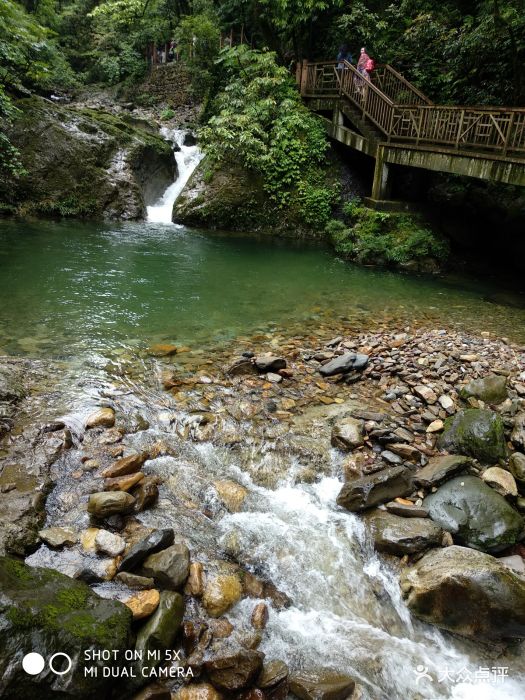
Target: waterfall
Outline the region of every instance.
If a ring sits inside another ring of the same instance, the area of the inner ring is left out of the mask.
[[[187,146],[183,145],[184,137],[187,132],[183,130],[162,128],[161,132],[164,137],[175,145],[179,147],[174,153],[177,166],[178,177],[166,190],[156,203],[147,207],[147,221],[156,223],[171,224],[173,207],[174,203],[197,166],[202,159],[203,155],[198,146]]]

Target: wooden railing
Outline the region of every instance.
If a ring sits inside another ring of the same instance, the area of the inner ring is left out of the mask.
[[[372,74],[372,81],[382,92],[396,104],[417,105],[431,105],[432,103],[426,96],[391,66],[388,63],[377,67]]]
[[[381,131],[388,141],[433,144],[437,146],[459,149],[473,149],[481,152],[488,151],[495,154],[525,156],[525,109],[519,108],[438,106],[431,104],[426,97],[392,69],[386,69],[376,84],[367,80],[350,64],[345,62],[343,68],[337,68],[340,63],[332,61],[321,63],[304,63],[298,73],[302,96],[310,97],[332,97],[345,98]],[[385,83],[387,73],[389,82],[386,89],[394,95],[399,86],[404,94],[396,100],[384,93],[377,85]],[[408,92],[407,102],[402,101]],[[419,103],[413,102],[417,98],[421,99]]]

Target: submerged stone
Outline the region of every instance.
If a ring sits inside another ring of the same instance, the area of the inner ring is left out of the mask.
[[[477,459],[484,463],[494,463],[506,457],[507,453],[503,421],[499,415],[493,411],[482,409],[465,409],[460,411],[452,418],[447,419],[445,423],[445,429],[438,442],[438,447],[454,453],[468,455]]]
[[[428,510],[430,518],[445,530],[453,534],[456,541],[467,546],[487,552],[496,552],[514,544],[520,539],[524,525],[523,519],[500,494],[475,476],[458,476],[443,484],[435,493],[426,496],[423,505]]]
[[[405,568],[401,574],[401,591],[409,608],[416,617],[441,628],[477,640],[494,641],[507,638],[525,638],[525,580],[496,558],[475,550],[457,546],[430,551],[413,566]]]

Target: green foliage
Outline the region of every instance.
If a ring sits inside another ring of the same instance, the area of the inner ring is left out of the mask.
[[[12,179],[16,179],[23,175],[25,171],[20,160],[20,156],[19,152],[11,143],[6,132],[9,126],[16,117],[19,111],[12,103],[8,96],[5,94],[3,85],[0,82],[0,187],[8,185]]]
[[[192,78],[193,93],[199,98],[203,98],[213,85],[215,72],[215,60],[219,52],[220,36],[220,31],[217,17],[211,9],[207,8],[204,12],[182,18],[176,32],[177,45],[181,57],[188,64]]]
[[[165,120],[166,121],[174,118],[175,117],[175,113],[171,108],[168,108],[164,109],[160,116],[161,120]]]
[[[201,132],[201,138],[210,160],[217,164],[222,162],[240,165],[262,176],[266,192],[277,207],[289,205],[295,197],[307,223],[313,223],[317,213],[322,224],[326,221],[334,196],[314,180],[319,167],[324,163],[327,142],[322,124],[302,103],[286,69],[277,64],[275,54],[251,50],[244,45],[222,51],[219,61],[226,75],[227,84],[215,101],[215,114]]]
[[[344,205],[343,211],[346,221],[331,220],[325,229],[337,252],[362,264],[403,265],[431,258],[443,262],[448,257],[449,251],[447,242],[422,224],[418,218],[403,214],[392,214],[374,211],[361,205],[357,199]]]

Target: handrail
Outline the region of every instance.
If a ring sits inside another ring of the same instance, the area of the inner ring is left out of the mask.
[[[525,153],[525,108],[512,108],[483,106],[454,106],[429,104],[428,100],[423,104],[397,102],[368,80],[350,63],[343,61],[343,68],[340,60],[315,63],[304,62],[300,72],[301,93],[305,96],[344,98],[361,112],[363,120],[369,120],[382,132],[388,141],[398,141],[418,144],[429,143],[454,149],[465,148],[486,152],[517,155],[522,158]],[[408,84],[415,95],[417,90],[400,76],[402,85]],[[391,74],[397,79],[397,73],[393,68]]]
[[[381,90],[395,101],[396,101],[396,94],[398,95],[402,89],[398,87],[400,83],[410,94],[415,95],[415,98],[411,104],[418,104],[422,102],[423,104],[432,105],[432,101],[402,75],[389,64],[382,64],[372,75],[381,81],[381,69],[389,75],[389,80],[385,80],[386,85]],[[388,89],[391,85],[393,87],[395,94],[389,96]]]

